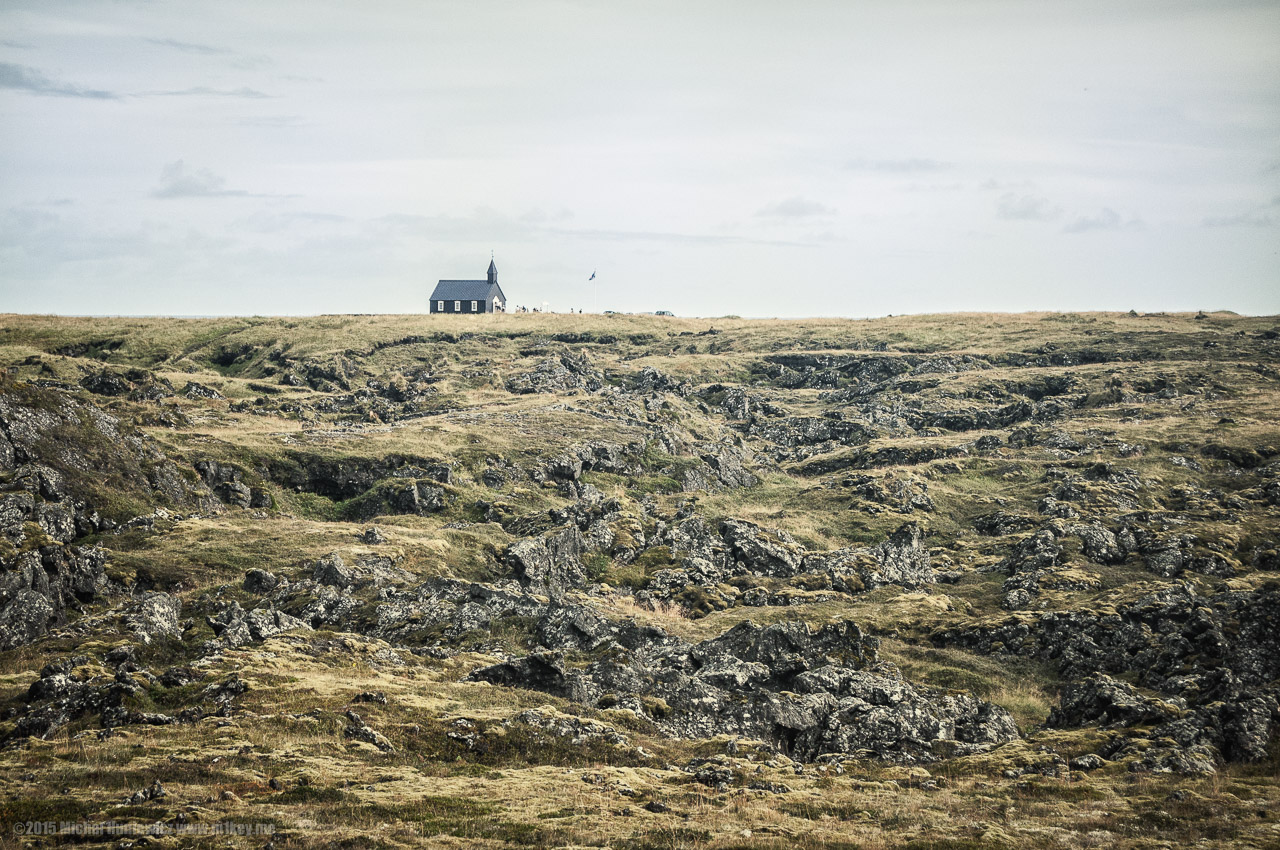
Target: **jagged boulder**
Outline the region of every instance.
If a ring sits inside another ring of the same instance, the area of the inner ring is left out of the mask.
[[[760,480],[749,468],[756,461],[751,452],[741,447],[730,445],[718,445],[713,448],[699,450],[700,464],[686,469],[681,473],[680,483],[684,491],[703,490],[713,492],[755,486]]]
[[[280,585],[281,581],[277,576],[266,570],[256,568],[247,571],[242,586],[246,592],[258,594],[268,593],[274,590]]]
[[[225,398],[222,394],[212,388],[190,380],[184,387],[180,394],[187,398],[199,400],[220,400]]]
[[[305,621],[270,607],[254,609],[246,613],[238,603],[234,603],[207,620],[222,646],[235,647],[254,642],[259,642],[281,633],[298,629],[308,630],[312,628]]]
[[[119,374],[106,369],[96,372],[92,372],[81,379],[80,385],[93,394],[108,396],[123,396],[129,394],[134,387],[132,383]]]
[[[924,532],[917,523],[904,523],[878,545],[870,547],[853,547],[822,553],[811,553],[805,556],[803,564],[805,572],[826,573],[830,578],[832,587],[843,592],[859,592],[887,585],[895,585],[914,590],[937,582],[928,550],[924,545]]]
[[[539,691],[561,697],[570,698],[574,696],[574,688],[561,653],[549,651],[536,651],[520,658],[478,669],[468,676],[468,680],[485,682],[512,687],[519,687]]]
[[[381,733],[368,726],[357,712],[349,710],[344,713],[348,723],[344,729],[344,737],[371,744],[383,752],[394,753],[395,749],[389,740]]]
[[[1096,674],[1064,686],[1060,705],[1052,710],[1048,720],[1049,726],[1068,727],[1090,724],[1128,726],[1146,723],[1161,723],[1176,718],[1185,708],[1185,704],[1141,695],[1134,686],[1104,674]]]
[[[545,600],[522,591],[444,578],[432,578],[410,590],[397,594],[378,606],[373,634],[388,639],[402,639],[426,629],[438,629],[442,640],[451,641],[464,634],[488,629],[492,622],[510,617],[530,618],[538,616],[549,610]]]
[[[583,390],[594,393],[604,387],[604,376],[592,366],[585,353],[577,356],[566,354],[546,358],[539,362],[532,371],[512,376],[506,383],[507,392],[522,394],[535,393],[572,393]]]
[[[106,586],[105,555],[98,547],[44,546],[17,556],[0,575],[0,651],[27,644],[45,634],[50,628],[65,622],[68,611],[95,599]]]
[[[147,645],[157,638],[166,637],[176,638],[181,637],[183,630],[180,620],[181,610],[181,602],[175,597],[167,593],[159,592],[151,592],[143,594],[126,608],[124,620],[126,626],[140,643]]]
[[[829,417],[796,417],[783,419],[774,419],[753,423],[748,433],[778,445],[791,448],[832,442],[839,445],[853,446],[866,444],[876,435],[875,431],[858,422]]]
[[[411,580],[412,576],[395,565],[391,558],[383,556],[366,556],[359,558],[352,564],[347,565],[336,551],[319,559],[313,567],[312,578],[317,584],[328,586],[344,590],[371,586],[382,587],[391,584],[402,584]]]
[[[766,530],[752,523],[736,520],[723,520],[720,525],[720,535],[727,546],[731,557],[748,571],[763,575],[789,577],[800,572],[803,550],[787,533],[776,530]]]
[[[9,594],[6,603],[0,610],[0,650],[7,650],[30,643],[45,634],[56,619],[58,612],[48,596],[28,588],[22,588]]]
[[[972,522],[974,529],[980,534],[988,536],[1003,536],[1020,532],[1034,527],[1038,522],[1032,517],[1011,514],[1001,510],[976,517]]]
[[[581,557],[585,549],[585,541],[576,527],[570,527],[536,538],[526,538],[510,545],[503,557],[519,582],[534,592],[560,597],[568,590],[586,585],[588,576]]]

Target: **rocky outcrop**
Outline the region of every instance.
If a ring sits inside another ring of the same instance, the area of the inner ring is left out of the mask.
[[[1069,727],[1093,724],[1128,726],[1147,723],[1160,723],[1177,718],[1185,709],[1185,700],[1174,701],[1141,695],[1133,685],[1100,673],[1068,684],[1063,690],[1059,706],[1053,709],[1048,719],[1049,726]]]
[[[752,523],[728,519],[720,522],[719,535],[727,548],[727,557],[741,568],[761,575],[791,577],[800,571],[804,551],[787,533],[776,530],[767,531]]]
[[[4,739],[8,741],[19,741],[28,737],[48,739],[70,722],[94,717],[102,727],[100,737],[109,736],[114,727],[130,725],[165,725],[195,722],[207,715],[227,714],[234,699],[248,690],[248,684],[234,674],[224,681],[207,686],[175,716],[134,710],[128,706],[148,690],[185,686],[197,680],[200,676],[182,668],[171,669],[159,677],[138,669],[131,661],[122,662],[113,673],[86,655],[78,655],[52,661],[43,668],[28,690],[24,703],[10,712],[17,720]]]
[[[419,643],[436,639],[441,652],[464,634],[487,632],[494,623],[510,618],[537,618],[548,611],[547,601],[515,587],[499,587],[450,579],[439,578],[429,580],[409,590],[398,593],[378,606],[372,634],[390,640],[414,640]]]
[[[372,587],[378,588],[396,584],[404,584],[412,580],[412,576],[401,568],[397,567],[391,558],[384,556],[366,556],[359,558],[352,564],[346,564],[338,553],[331,553],[317,561],[313,567],[312,578],[317,584],[333,587],[344,590]]]
[[[1280,726],[1280,588],[1274,584],[1257,591],[1234,591],[1201,598],[1190,584],[1162,589],[1108,611],[1065,611],[1027,615],[934,634],[934,643],[966,647],[982,653],[1013,653],[1054,662],[1066,680],[1082,680],[1064,690],[1062,706],[1052,716],[1056,724],[1163,722],[1151,735],[1179,740],[1190,755],[1183,768],[1202,772],[1216,761],[1263,759]],[[1177,753],[1153,754],[1145,770],[1181,769]],[[1157,692],[1154,701],[1138,696],[1131,686],[1110,677],[1127,673],[1139,685]]]
[[[233,603],[214,616],[207,618],[207,622],[218,638],[217,645],[208,649],[232,648],[255,642],[260,642],[281,633],[298,629],[310,630],[310,626],[302,620],[270,607],[258,608],[245,612],[238,603]]]
[[[923,530],[917,523],[906,523],[893,532],[885,541],[872,547],[855,547],[807,555],[803,561],[806,572],[824,573],[829,574],[833,588],[847,592],[858,592],[888,585],[896,585],[909,589],[917,589],[936,582],[929,553],[924,544]]]
[[[639,456],[644,448],[643,444],[635,443],[627,445],[604,441],[591,441],[568,448],[547,462],[534,476],[535,480],[577,481],[584,471],[595,471],[619,474],[636,474],[640,469]]]
[[[750,470],[756,459],[751,452],[738,446],[722,444],[710,447],[701,447],[698,452],[699,464],[681,470],[679,481],[684,491],[704,491],[713,492],[754,486],[759,483],[759,478]]]
[[[105,560],[103,551],[96,547],[62,546],[57,544],[25,552],[8,561],[0,575],[0,650],[7,650],[32,642],[66,621],[68,613],[95,599],[105,588],[107,580],[104,572]]]
[[[559,393],[572,394],[579,391],[596,392],[604,386],[604,375],[592,367],[585,353],[575,356],[567,354],[546,358],[538,363],[532,371],[515,375],[506,382],[508,392],[521,394],[536,393]]]
[[[0,394],[0,648],[7,649],[31,642],[67,620],[68,612],[94,600],[105,589],[104,554],[99,548],[76,546],[73,542],[86,535],[114,529],[134,511],[156,505],[215,512],[219,505],[204,485],[190,482],[151,440],[89,403],[54,390],[18,385]]]
[[[197,511],[216,511],[217,505],[206,487],[190,482],[151,439],[90,403],[62,392],[19,384],[0,393],[0,475],[6,479],[2,489],[31,493],[33,512],[42,501],[48,505],[44,510],[70,516],[76,536],[107,530],[150,505]],[[65,526],[64,518],[52,522]]]
[[[861,423],[832,417],[798,417],[792,418],[766,420],[752,425],[747,432],[752,435],[784,447],[808,446],[828,443],[845,446],[863,445],[876,436],[876,432]]]
[[[184,387],[180,394],[189,399],[208,400],[221,400],[225,398],[222,394],[212,388],[190,380]]]
[[[649,596],[664,599],[687,599],[691,593],[715,596],[719,601],[711,607],[731,607],[735,605],[789,604],[782,596],[774,603],[772,595],[758,588],[743,592],[724,583],[743,577],[786,579],[821,585],[841,593],[858,593],[891,584],[914,589],[937,582],[920,526],[907,522],[877,546],[854,547],[826,552],[807,552],[786,533],[738,520],[723,520],[715,532],[701,517],[692,516],[674,525],[659,542],[668,545],[675,567],[655,572],[645,590]]]
[[[221,501],[232,506],[246,508],[266,508],[272,506],[272,497],[262,486],[251,486],[244,480],[245,474],[243,470],[231,464],[220,463],[213,460],[206,459],[197,461],[194,465],[196,470]]]
[[[1006,711],[968,696],[947,696],[918,690],[903,680],[894,668],[875,664],[876,642],[848,621],[813,630],[798,621],[759,627],[747,621],[714,639],[693,644],[666,635],[662,641],[632,641],[581,669],[566,666],[557,651],[545,650],[472,672],[470,679],[539,690],[589,705],[626,708],[648,717],[667,734],[696,738],[730,733],[762,740],[792,758],[808,761],[827,754],[870,756],[908,763],[935,760],[942,751],[977,753],[1019,737],[1014,723]]]
[[[449,484],[452,479],[452,467],[442,460],[397,453],[391,453],[376,457],[363,457],[355,455],[331,456],[301,451],[290,451],[281,456],[264,459],[258,463],[260,476],[290,490],[314,493],[336,501],[351,500],[364,494],[384,479],[398,479]]]
[[[503,558],[519,582],[533,592],[560,597],[569,590],[585,585],[587,578],[586,568],[581,559],[586,543],[575,526],[537,538],[526,538],[510,545]]]
[[[361,521],[384,515],[401,514],[423,516],[442,511],[453,501],[453,497],[447,489],[431,480],[402,480],[396,479],[383,482],[348,504],[344,514],[352,520]]]
[[[840,486],[869,504],[856,506],[860,510],[875,515],[886,509],[906,514],[916,511],[931,512],[935,510],[935,505],[929,494],[929,483],[922,478],[909,474],[900,476],[891,473],[882,476],[864,475],[851,476],[840,481]]]
[[[389,740],[382,734],[366,724],[360,715],[353,711],[349,710],[344,713],[348,722],[343,731],[344,737],[364,742],[373,745],[379,750],[388,753],[394,753],[395,749]]]

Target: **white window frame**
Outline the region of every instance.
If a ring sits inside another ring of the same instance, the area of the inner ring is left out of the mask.
[[[445,302],[442,300],[437,300],[437,312],[444,312],[445,306]]]
[[[458,300],[454,300],[454,312],[456,313],[461,312],[461,302]]]
[[[478,312],[478,302],[475,300],[471,300],[471,312],[475,313]]]

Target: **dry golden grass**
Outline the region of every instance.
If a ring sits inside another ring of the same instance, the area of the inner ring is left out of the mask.
[[[860,321],[519,314],[474,317],[338,316],[196,320],[0,316],[0,362],[19,364],[20,376],[76,382],[93,369],[148,368],[180,389],[189,379],[220,389],[228,401],[169,400],[190,424],[143,426],[175,458],[208,456],[252,470],[296,452],[330,458],[407,455],[455,461],[454,505],[437,515],[378,517],[389,544],[368,548],[355,538],[368,524],[336,520],[342,506],[275,486],[276,509],[186,519],[161,533],[104,537],[111,575],[127,586],[141,578],[178,593],[192,616],[203,617],[200,597],[225,584],[232,599],[247,568],[262,567],[293,580],[323,554],[388,554],[417,578],[444,574],[483,580],[503,575],[495,555],[516,536],[481,518],[475,502],[502,502],[530,517],[570,503],[559,490],[523,480],[492,490],[476,480],[491,458],[531,469],[568,447],[590,440],[641,444],[663,428],[709,440],[743,439],[721,416],[700,412],[696,398],[669,394],[651,417],[637,404],[603,395],[511,395],[503,383],[552,354],[584,352],[611,383],[626,383],[646,365],[696,385],[737,383],[784,406],[790,416],[820,416],[831,408],[819,389],[782,389],[757,369],[770,354],[825,352],[844,357],[1022,356],[1034,351],[1099,352],[1107,362],[931,373],[938,387],[885,396],[893,404],[959,409],[996,403],[1002,382],[1074,377],[1087,403],[1043,427],[1146,447],[1126,458],[1105,447],[1075,459],[1041,445],[868,472],[926,481],[934,512],[871,511],[840,484],[845,472],[807,478],[762,460],[759,487],[698,495],[698,512],[712,520],[731,516],[786,531],[811,551],[873,543],[907,520],[922,522],[937,559],[965,572],[960,583],[917,593],[893,588],[783,608],[730,609],[694,619],[677,604],[641,605],[623,591],[585,597],[601,614],[651,625],[696,642],[744,621],[851,619],[881,639],[881,656],[917,685],[978,695],[1010,710],[1028,738],[989,753],[916,767],[850,760],[842,769],[794,765],[743,743],[727,762],[745,778],[725,793],[698,784],[676,765],[726,752],[730,740],[675,741],[626,711],[585,709],[537,692],[462,682],[469,671],[499,658],[470,651],[437,661],[397,649],[405,664],[389,663],[386,642],[339,632],[291,633],[198,662],[210,682],[237,674],[251,684],[230,717],[164,727],[129,726],[101,739],[93,719],[75,720],[51,738],[0,751],[0,847],[18,846],[6,827],[18,816],[91,820],[272,822],[276,847],[611,847],[620,850],[1049,847],[1265,847],[1280,844],[1280,789],[1274,765],[1233,766],[1208,779],[1141,775],[1118,763],[1089,774],[1039,775],[1049,748],[1067,758],[1100,749],[1112,731],[1044,729],[1060,683],[1050,665],[934,647],[927,640],[937,628],[1038,615],[1000,609],[1002,575],[979,571],[999,562],[1009,542],[978,537],[971,519],[997,509],[1034,515],[1055,467],[1110,462],[1151,483],[1138,508],[1163,515],[1175,487],[1236,493],[1238,476],[1212,468],[1198,474],[1169,461],[1207,442],[1250,448],[1280,445],[1280,394],[1258,333],[1276,328],[1276,317],[1035,313],[904,316]],[[428,367],[438,391],[427,414],[385,424],[344,412],[299,418],[232,411],[233,402],[258,398],[317,403],[326,393],[278,386],[270,352],[279,345],[296,361],[354,360],[373,375]],[[538,763],[561,745],[545,740],[526,753],[478,754],[448,743],[448,724],[459,718],[496,728],[522,710],[544,706],[594,716],[654,756],[647,760],[587,747],[560,763]],[[0,655],[0,707],[22,708],[26,689],[49,657],[82,651],[97,656],[126,639],[103,610],[92,608],[37,644]],[[1105,567],[1075,559],[1066,575],[1097,577],[1096,591],[1044,591],[1044,609],[1108,611],[1167,584],[1132,563]],[[1275,506],[1247,511],[1229,524],[1206,513],[1187,517],[1178,527],[1234,551],[1275,540]],[[636,504],[657,475],[588,474],[589,479],[646,523]],[[919,435],[886,432],[868,447],[963,446],[1002,429]],[[1183,575],[1203,593],[1260,588],[1272,575],[1246,569],[1232,579]],[[353,709],[397,747],[393,754],[343,736],[345,710]],[[1182,387],[1174,397],[1126,403],[1120,392],[1164,381]],[[123,798],[159,779],[171,795],[141,807],[121,808]],[[117,398],[94,400],[125,420],[161,409]],[[656,513],[669,518],[688,494],[658,492]],[[351,702],[364,690],[386,693],[388,705]],[[227,835],[217,846],[260,847],[264,841]],[[198,657],[190,645],[166,648],[182,661]],[[749,789],[752,781],[786,786],[782,793]],[[51,353],[79,343],[86,357]],[[244,348],[244,361],[227,363],[225,352]],[[192,644],[211,635],[198,622]],[[164,837],[155,846],[188,846]]]

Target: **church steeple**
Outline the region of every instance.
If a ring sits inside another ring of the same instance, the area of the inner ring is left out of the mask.
[[[487,275],[488,283],[491,285],[497,284],[497,271],[496,264],[491,257],[491,262],[488,268]]]

